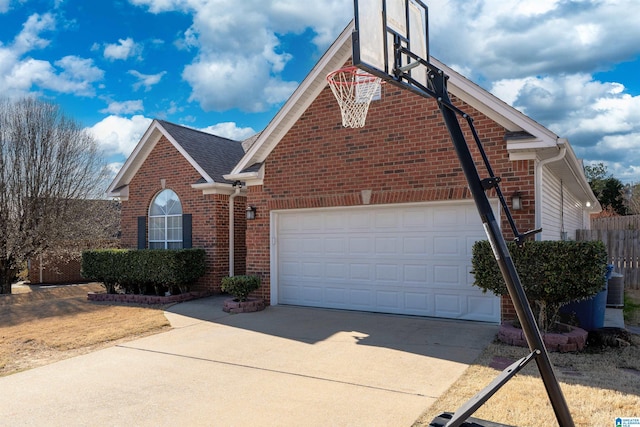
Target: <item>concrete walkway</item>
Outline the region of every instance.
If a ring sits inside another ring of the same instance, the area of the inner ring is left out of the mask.
[[[284,306],[269,307],[263,312],[233,315],[222,312],[222,297],[213,297],[175,305],[167,314],[173,330],[24,372],[0,378],[0,389],[9,401],[0,407],[0,424],[10,426],[86,426],[90,425],[131,426],[287,426],[294,425],[317,426],[410,426],[464,371],[495,336],[498,326],[468,322]]]

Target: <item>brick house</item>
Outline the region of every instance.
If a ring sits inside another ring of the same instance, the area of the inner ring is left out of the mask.
[[[513,315],[511,304],[472,286],[470,250],[474,241],[486,238],[436,102],[386,84],[382,88],[381,100],[372,102],[364,129],[342,128],[339,108],[325,81],[326,74],[350,63],[352,24],[341,34],[225,179],[247,183],[247,205],[255,208],[256,220],[246,222],[247,274],[258,274],[264,279],[259,295],[274,304],[288,304],[497,322]],[[456,105],[471,115],[509,204],[516,195],[522,206],[512,213],[520,231],[542,227],[544,231],[536,238],[551,240],[575,237],[575,229],[589,228],[589,214],[600,207],[585,178],[582,165],[566,141],[433,58],[434,64],[450,75],[449,90]],[[513,238],[497,199],[491,198],[507,239]]]
[[[87,281],[80,275],[81,267],[81,261],[77,259],[52,260],[48,259],[43,255],[39,256],[29,260],[28,265],[28,280],[30,284],[48,284],[71,283],[81,283]]]
[[[27,280],[32,284],[54,284],[87,282],[81,275],[81,255],[84,250],[110,248],[119,247],[120,225],[120,203],[108,200],[94,199],[86,200],[73,200],[68,207],[66,222],[66,229],[62,230],[65,240],[54,244],[55,248],[46,250],[28,260],[28,273]]]
[[[380,99],[372,103],[364,129],[343,129],[338,106],[324,78],[328,73],[350,63],[352,24],[346,28],[264,130],[242,144],[161,121],[154,121],[111,185],[109,194],[122,200],[123,247],[147,247],[171,242],[158,242],[152,229],[155,200],[169,188],[167,199],[180,201],[184,237],[175,244],[205,248],[209,255],[209,272],[199,285],[217,292],[223,274],[260,274],[263,286],[255,293],[273,305],[287,304],[497,322],[514,314],[510,302],[484,293],[472,286],[470,254],[473,242],[486,237],[436,102],[389,85],[383,85]],[[520,231],[543,227],[537,238],[551,240],[575,237],[575,230],[589,228],[589,215],[600,207],[585,178],[582,165],[566,141],[433,58],[433,62],[450,76],[449,89],[455,104],[471,115],[509,204],[517,197],[522,205],[512,213]],[[508,239],[512,237],[496,197],[491,200]],[[245,220],[245,208],[255,214],[255,219]],[[164,225],[171,216],[164,211]]]
[[[109,187],[108,196],[118,198],[122,202],[121,219],[122,238],[121,243],[122,248],[204,248],[207,254],[207,274],[195,285],[199,290],[218,291],[221,278],[229,274],[245,274],[245,189],[236,183],[223,178],[223,173],[228,173],[244,154],[242,143],[191,129],[160,120],[154,120]]]

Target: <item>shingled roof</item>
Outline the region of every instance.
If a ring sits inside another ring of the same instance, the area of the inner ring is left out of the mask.
[[[242,141],[236,141],[165,121],[155,119],[151,124],[108,188],[107,193],[108,197],[116,197],[122,200],[128,200],[129,194],[129,184],[137,172],[144,163],[158,141],[165,136],[169,141],[202,176],[197,182],[188,183],[212,194],[218,192],[226,194],[230,189],[235,180],[228,180],[223,177],[230,172],[244,155],[243,145]]]
[[[243,156],[244,152],[242,146],[242,142],[221,137],[175,124],[162,120],[156,120],[173,138],[214,181],[220,183],[230,183],[231,181],[224,180],[223,175],[229,173]]]

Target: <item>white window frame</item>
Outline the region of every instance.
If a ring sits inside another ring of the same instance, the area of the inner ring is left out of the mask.
[[[151,249],[183,249],[183,220],[182,222],[183,213],[182,206],[178,195],[173,190],[165,189],[156,194],[149,207],[148,216],[148,247]],[[169,239],[170,232],[176,233],[176,229],[180,237],[179,239]],[[168,211],[166,202],[171,199],[177,200],[177,209],[175,203],[170,206]],[[162,214],[152,214],[154,205],[158,206]],[[152,238],[157,230],[160,230],[163,238]],[[154,219],[161,219],[161,224],[160,228],[154,225]],[[161,201],[165,204],[156,203],[162,196],[168,199]],[[179,218],[177,227],[174,223],[176,218]]]

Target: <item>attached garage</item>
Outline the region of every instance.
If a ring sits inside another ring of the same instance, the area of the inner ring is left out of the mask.
[[[271,218],[272,252],[272,274],[271,303],[415,315],[493,322],[500,322],[500,299],[472,286],[471,263],[471,247],[475,241],[486,238],[474,204],[468,201],[457,201],[396,205],[379,205],[337,208],[272,211]]]

